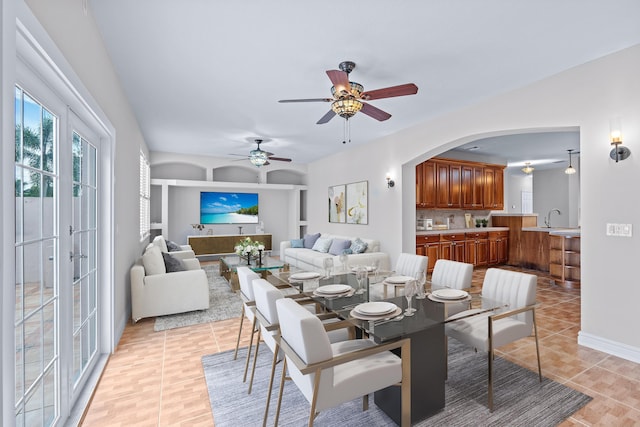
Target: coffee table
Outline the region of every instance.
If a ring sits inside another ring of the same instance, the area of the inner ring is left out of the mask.
[[[252,261],[248,266],[246,260],[237,256],[228,256],[220,258],[220,274],[226,278],[231,288],[234,292],[239,290],[239,283],[237,273],[237,267],[243,266],[248,267],[253,271],[261,274],[261,277],[266,279],[269,272],[273,270],[287,270],[289,265],[279,259],[265,257],[261,264]]]

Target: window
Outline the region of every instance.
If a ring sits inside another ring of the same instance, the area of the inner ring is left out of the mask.
[[[141,240],[149,236],[150,230],[150,174],[149,165],[143,153],[140,151],[140,172],[139,170],[140,178],[140,236]]]

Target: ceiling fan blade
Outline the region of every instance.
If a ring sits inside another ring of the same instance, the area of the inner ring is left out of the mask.
[[[269,156],[268,159],[271,160],[279,161],[290,162],[293,160],[288,158],[277,157]]]
[[[336,114],[333,110],[329,110],[316,124],[322,124],[326,123],[332,119]]]
[[[246,158],[247,158],[249,157],[245,154],[238,154],[230,153],[227,155],[234,156],[238,156]]]
[[[361,95],[361,99],[366,100],[372,100],[386,98],[416,94],[418,91],[418,87],[412,83],[406,84],[390,87],[369,91],[363,92]]]
[[[290,99],[280,100],[277,102],[282,103],[290,103],[309,102],[331,102],[335,100],[331,98],[313,98],[311,99]]]
[[[350,85],[348,75],[346,72],[339,70],[327,70],[326,72],[332,83],[337,93],[339,94],[343,92],[350,93],[351,86]]]
[[[379,121],[384,121],[390,118],[392,115],[378,108],[366,103],[363,103],[363,108],[359,111]]]

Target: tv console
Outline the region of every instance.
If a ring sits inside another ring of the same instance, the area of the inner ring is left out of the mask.
[[[254,241],[259,241],[265,246],[265,250],[272,250],[272,234],[228,234],[226,235],[211,235],[189,236],[187,238],[188,242],[196,256],[215,255],[235,254],[235,246],[243,239],[249,237]]]

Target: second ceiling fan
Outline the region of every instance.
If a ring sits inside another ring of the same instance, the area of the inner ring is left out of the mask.
[[[349,81],[349,74],[355,68],[356,64],[350,61],[344,61],[339,64],[339,70],[327,70],[326,72],[333,85],[331,89],[332,98],[290,99],[280,100],[281,103],[310,102],[331,102],[331,108],[316,124],[323,124],[329,122],[336,114],[347,120],[359,111],[379,121],[390,119],[391,114],[363,101],[368,101],[386,98],[417,94],[418,88],[415,84],[409,83],[365,92],[363,86],[359,83]]]

